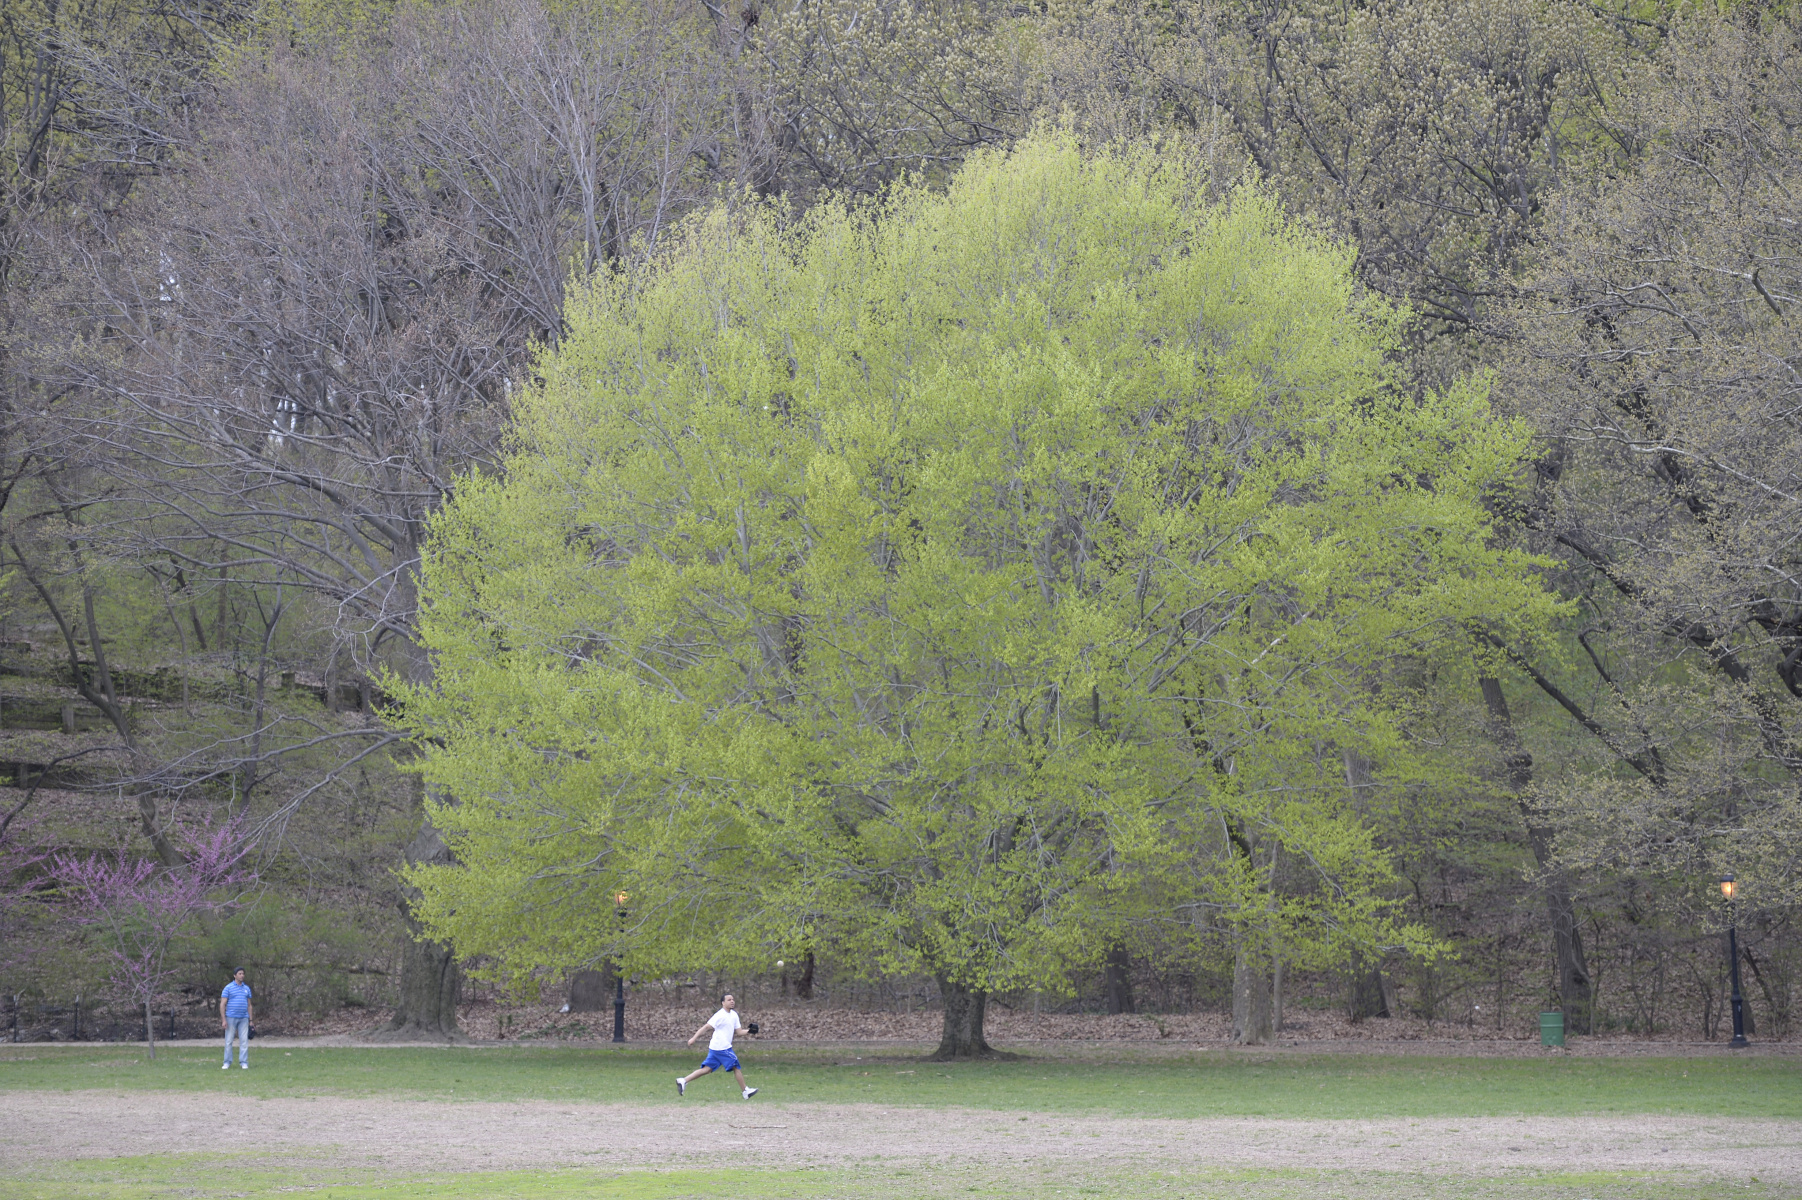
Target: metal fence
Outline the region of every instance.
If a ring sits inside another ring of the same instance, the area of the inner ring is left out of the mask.
[[[86,998],[80,995],[59,999],[11,993],[0,996],[0,1039],[13,1043],[36,1042],[143,1042],[145,1017],[137,1007],[107,998]],[[218,1036],[218,1019],[204,1001],[158,1006],[155,1014],[154,1033],[159,1040],[204,1038]]]

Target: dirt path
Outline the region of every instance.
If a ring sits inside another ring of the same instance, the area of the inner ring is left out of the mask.
[[[1802,1121],[1666,1117],[1392,1119],[1388,1120],[1218,1119],[1124,1119],[872,1106],[753,1102],[680,1108],[538,1102],[442,1102],[328,1098],[260,1100],[93,1091],[0,1093],[0,1173],[54,1160],[252,1147],[397,1172],[592,1165],[647,1166],[716,1161],[723,1144],[737,1162],[775,1166],[842,1164],[892,1159],[994,1163],[1058,1160],[1230,1167],[1286,1167],[1485,1175],[1511,1168],[1669,1171],[1802,1185]]]
[[[1266,1046],[1240,1047],[1227,1040],[1146,1040],[1014,1039],[997,1045],[999,1049],[1049,1061],[1102,1062],[1143,1061],[1189,1057],[1201,1052],[1251,1059],[1329,1055],[1456,1058],[1721,1058],[1723,1042],[1585,1038],[1565,1048],[1549,1049],[1525,1039],[1279,1039]],[[468,1049],[513,1052],[611,1048],[610,1039],[507,1040],[503,1041],[473,1039],[450,1046],[440,1042],[374,1042],[360,1035],[329,1034],[303,1037],[259,1036],[255,1043],[262,1051],[353,1047],[362,1050]],[[931,1053],[937,1042],[889,1038],[785,1040],[760,1036],[755,1044],[762,1050],[825,1058],[844,1057],[919,1058]],[[0,1063],[9,1057],[94,1050],[96,1043],[0,1043]],[[1735,1059],[1772,1058],[1802,1062],[1802,1042],[1760,1042],[1734,1053]],[[690,1051],[683,1038],[631,1040],[633,1050]],[[159,1040],[158,1048],[219,1050],[219,1038]]]

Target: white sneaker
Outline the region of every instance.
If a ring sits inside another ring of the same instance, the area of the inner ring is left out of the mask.
[[[749,1099],[757,1093],[759,1089],[746,1087],[743,1092],[743,1098],[747,1100]]]
[[[230,1070],[230,1065],[229,1060],[222,1065],[222,1070]]]
[[[240,1069],[248,1069],[248,1062],[240,1062]]]
[[[679,1096],[685,1095],[686,1081],[683,1077],[678,1077],[676,1084]]]

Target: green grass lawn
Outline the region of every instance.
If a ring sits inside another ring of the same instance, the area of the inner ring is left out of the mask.
[[[751,1046],[745,1056],[751,1080],[775,1103],[869,1103],[901,1107],[957,1106],[1024,1113],[1161,1117],[1260,1116],[1310,1119],[1600,1114],[1802,1117],[1802,1072],[1794,1061],[1770,1058],[1501,1058],[1119,1053],[1112,1062],[1065,1056],[946,1066],[903,1057]],[[1484,1176],[1341,1170],[1218,1170],[1121,1158],[1024,1164],[871,1162],[809,1169],[739,1169],[726,1156],[717,1170],[558,1169],[535,1171],[404,1173],[343,1166],[313,1152],[259,1151],[252,1144],[238,1152],[184,1152],[39,1164],[0,1176],[4,1200],[217,1200],[294,1195],[342,1200],[667,1200],[721,1196],[749,1199],[872,1200],[982,1196],[1317,1200],[1712,1200],[1790,1196],[1752,1178],[1700,1179],[1677,1172],[1550,1173],[1523,1169]],[[165,1094],[223,1093],[255,1097],[379,1096],[452,1102],[527,1099],[628,1104],[653,1114],[672,1104],[744,1106],[730,1080],[701,1080],[679,1101],[671,1083],[697,1056],[660,1049],[257,1049],[249,1072],[218,1070],[216,1049],[164,1049],[153,1063],[136,1047],[74,1048],[0,1047],[0,1091],[115,1089]]]
[[[948,1200],[971,1197],[1111,1197],[1120,1200],[1545,1200],[1775,1200],[1788,1194],[1748,1181],[1689,1182],[1631,1173],[1580,1173],[1514,1172],[1503,1178],[1469,1178],[1398,1173],[1290,1170],[1102,1169],[1030,1165],[1003,1173],[990,1166],[957,1166],[782,1170],[739,1169],[646,1171],[568,1170],[488,1172],[375,1181],[335,1180],[312,1171],[240,1165],[219,1155],[167,1155],[88,1166],[18,1180],[7,1200],[150,1200],[302,1197],[308,1200],[715,1200]]]
[[[1802,1118],[1802,1071],[1794,1060],[1767,1058],[1546,1058],[1512,1059],[1206,1053],[1105,1062],[1050,1058],[991,1063],[937,1064],[910,1058],[820,1054],[813,1050],[752,1047],[745,1053],[746,1072],[767,1100],[967,1107],[1034,1112],[1163,1117],[1258,1116],[1307,1118],[1641,1113]],[[235,1093],[252,1096],[385,1095],[456,1101],[536,1098],[649,1105],[739,1102],[730,1080],[703,1079],[680,1101],[671,1082],[699,1061],[696,1054],[637,1049],[390,1049],[318,1048],[255,1051],[252,1071],[219,1072],[217,1050],[164,1049],[153,1063],[137,1048],[0,1048],[0,1089],[157,1089]]]

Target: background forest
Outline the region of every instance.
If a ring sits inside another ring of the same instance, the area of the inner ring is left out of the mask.
[[[1396,866],[1384,896],[1423,939],[1292,968],[1275,994],[1364,1016],[1403,1014],[1520,1035],[1540,1007],[1562,1008],[1572,1031],[1718,1037],[1726,998],[1720,875],[1735,873],[1750,1027],[1786,1037],[1802,966],[1802,477],[1802,17],[1786,4],[1546,0],[1046,0],[689,0],[339,4],[326,0],[3,0],[0,30],[0,983],[29,1035],[70,1035],[76,995],[199,1010],[233,964],[251,968],[264,1020],[366,1006],[398,1036],[453,1036],[466,974],[519,975],[416,935],[402,865],[448,864],[397,696],[432,685],[417,598],[429,524],[465,479],[496,476],[509,452],[514,405],[573,331],[566,294],[657,260],[702,209],[806,211],[904,183],[940,188],[970,156],[1059,128],[1081,148],[1181,160],[1213,195],[1254,180],[1289,213],[1350,248],[1357,287],[1404,310],[1388,354],[1405,386],[1424,398],[1471,376],[1531,432],[1511,486],[1489,494],[1490,538],[1563,602],[1547,627],[1470,619],[1463,651],[1412,678],[1422,697],[1406,736],[1457,771],[1391,777],[1354,749],[1332,751],[1346,806]],[[1230,1007],[1245,965],[1232,927],[1145,921],[1033,1003],[1169,1011]],[[170,932],[143,996],[121,989],[116,927],[81,917],[70,863],[148,860],[173,879],[214,861],[222,829],[236,848]],[[846,999],[908,989],[875,962],[808,956],[804,988]],[[533,982],[560,991],[633,945],[624,927]],[[1237,1012],[1243,1040],[1268,1037],[1272,1015]]]

